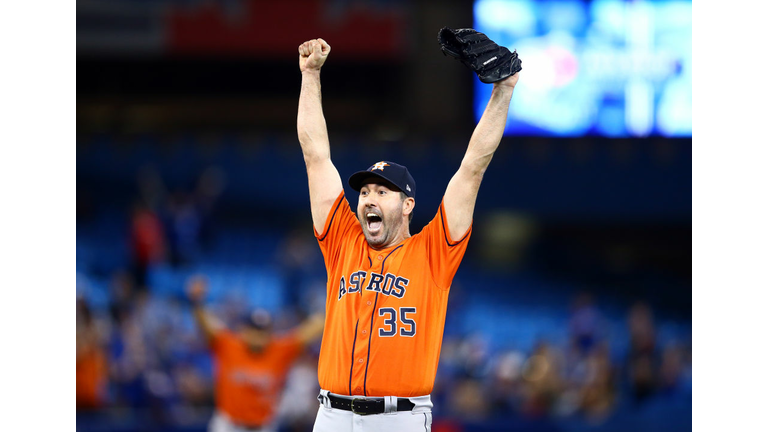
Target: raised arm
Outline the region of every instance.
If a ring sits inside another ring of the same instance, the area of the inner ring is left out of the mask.
[[[201,275],[195,275],[188,280],[187,285],[187,295],[193,307],[193,315],[207,342],[210,343],[217,332],[223,329],[224,325],[208,313],[203,306],[204,298],[207,292],[207,281],[205,277]]]
[[[299,47],[299,64],[302,75],[302,82],[298,108],[297,127],[298,136],[304,158],[308,177],[311,209],[314,226],[318,233],[322,233],[327,217],[333,203],[343,189],[340,175],[331,161],[328,134],[322,108],[320,76],[320,70],[332,48],[322,39],[314,39],[303,43]]]
[[[325,313],[315,313],[309,317],[298,326],[296,333],[298,338],[302,344],[306,345],[318,339],[322,334],[324,329],[325,317]]]
[[[519,72],[510,77],[495,83],[491,97],[481,118],[472,135],[466,152],[459,169],[449,182],[444,197],[444,204],[449,230],[453,241],[459,241],[471,226],[474,208],[478,191],[484,174],[501,140],[506,122],[509,107],[514,88],[519,78]]]

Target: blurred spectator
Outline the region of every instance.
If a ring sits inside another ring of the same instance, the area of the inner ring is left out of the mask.
[[[135,317],[132,303],[112,307],[113,323],[109,344],[110,350],[110,376],[115,388],[116,405],[136,408],[146,406],[147,397],[143,380],[144,374],[148,367],[150,354],[145,345],[141,324]]]
[[[523,368],[526,359],[523,353],[516,351],[506,351],[498,354],[494,361],[492,384],[489,396],[492,397],[494,410],[501,413],[507,413],[517,411],[522,402],[523,396],[523,384],[522,380]]]
[[[194,189],[188,190],[180,188],[166,198],[165,216],[169,247],[169,255],[170,263],[176,267],[196,263],[210,236],[211,226],[211,216],[216,203],[226,184],[226,175],[220,168],[212,166],[203,171],[199,177]]]
[[[150,265],[160,262],[165,258],[166,250],[165,236],[162,224],[156,213],[139,199],[134,205],[131,222],[131,252],[134,278],[138,289],[147,290],[147,273]]]
[[[210,432],[237,432],[256,429],[263,431],[273,430],[277,405],[288,373],[304,347],[321,336],[324,324],[323,314],[313,315],[287,335],[273,335],[271,316],[265,310],[255,310],[244,319],[236,333],[229,330],[207,312],[202,304],[207,291],[207,280],[201,276],[195,276],[188,281],[187,294],[193,305],[195,318],[210,347],[216,362],[214,377],[216,411],[209,425]]]
[[[106,400],[107,380],[108,380],[106,358],[100,333],[88,304],[82,299],[78,299],[76,313],[76,406],[78,410],[95,409],[103,406]]]
[[[312,308],[313,294],[325,292],[325,279],[322,272],[324,268],[321,254],[317,246],[316,240],[312,233],[312,228],[302,224],[301,226],[292,230],[280,244],[277,255],[278,262],[284,283],[285,302],[288,307],[298,310],[304,310]],[[320,301],[324,302],[324,297]]]
[[[573,307],[573,311],[570,322],[570,327],[572,342],[580,354],[585,354],[590,351],[597,341],[601,318],[600,314],[594,303],[591,293],[582,292],[576,297]]]
[[[666,394],[674,394],[681,390],[683,378],[686,373],[685,369],[686,359],[686,352],[679,344],[673,343],[666,347],[662,354],[661,364],[659,370],[659,390]]]
[[[492,407],[486,400],[483,379],[489,375],[490,359],[489,344],[485,335],[479,332],[475,332],[460,340],[456,345],[451,341],[444,347],[452,358],[448,361],[453,362],[452,371],[455,376],[451,380],[448,388],[443,388],[438,385],[438,392],[445,391],[448,409],[451,415],[467,419],[481,419],[488,416]]]
[[[615,372],[610,359],[610,351],[607,344],[601,344],[587,357],[587,372],[586,381],[581,391],[581,407],[583,411],[589,418],[602,420],[607,417],[614,405],[616,381],[615,380]]]
[[[181,363],[173,369],[173,381],[177,383],[179,395],[184,404],[195,407],[206,407],[211,405],[210,388],[205,378],[198,369],[191,364],[187,363]]]
[[[553,408],[562,388],[562,383],[560,371],[562,361],[558,352],[546,343],[542,342],[537,345],[532,355],[528,358],[523,367],[522,374],[525,384],[523,390],[523,403],[522,410],[525,414],[536,417],[548,414]]]
[[[459,346],[459,357],[461,360],[461,366],[463,369],[463,373],[470,377],[481,378],[486,375],[488,371],[490,352],[489,343],[484,333],[476,332],[471,334],[463,340]]]
[[[317,358],[318,352],[305,352],[296,361],[286,380],[286,384],[277,416],[282,430],[300,432],[312,430],[317,413],[318,405],[317,397],[318,393]]]
[[[474,420],[480,420],[488,417],[490,413],[490,405],[486,403],[485,393],[481,382],[471,378],[464,378],[456,381],[452,387],[449,397],[449,408],[452,415],[465,419]]]
[[[635,401],[642,402],[655,392],[656,384],[656,337],[653,316],[650,306],[644,302],[636,302],[629,310],[627,321],[630,335],[630,344],[628,360],[629,377],[633,396]]]
[[[134,282],[133,275],[128,272],[121,269],[114,272],[111,276],[109,289],[110,299],[110,308],[114,321],[120,320],[120,315],[127,313],[132,306],[133,299],[136,292]]]
[[[195,262],[201,251],[201,236],[203,221],[203,215],[198,207],[193,194],[188,193],[183,190],[179,190],[169,197],[166,208],[168,223],[169,260],[172,265],[176,267]]]

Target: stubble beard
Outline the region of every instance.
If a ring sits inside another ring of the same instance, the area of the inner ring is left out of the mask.
[[[365,238],[369,245],[375,248],[380,248],[387,244],[390,240],[390,234],[397,231],[398,227],[396,218],[389,215],[384,214],[382,218],[382,226],[378,235],[374,237],[368,230],[366,218],[361,218],[360,221]]]

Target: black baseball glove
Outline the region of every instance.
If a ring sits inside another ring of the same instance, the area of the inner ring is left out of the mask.
[[[468,28],[455,30],[445,27],[438,32],[438,41],[444,54],[455,57],[475,72],[482,83],[493,83],[504,79],[522,70],[521,63],[516,51],[511,52],[505,47],[499,46],[484,34]]]

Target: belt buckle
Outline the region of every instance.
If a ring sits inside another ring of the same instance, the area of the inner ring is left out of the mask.
[[[353,398],[351,401],[351,410],[354,414],[363,415],[368,415],[369,413],[364,412],[356,411],[355,406],[355,401],[363,401],[368,400],[364,397],[360,398]]]

